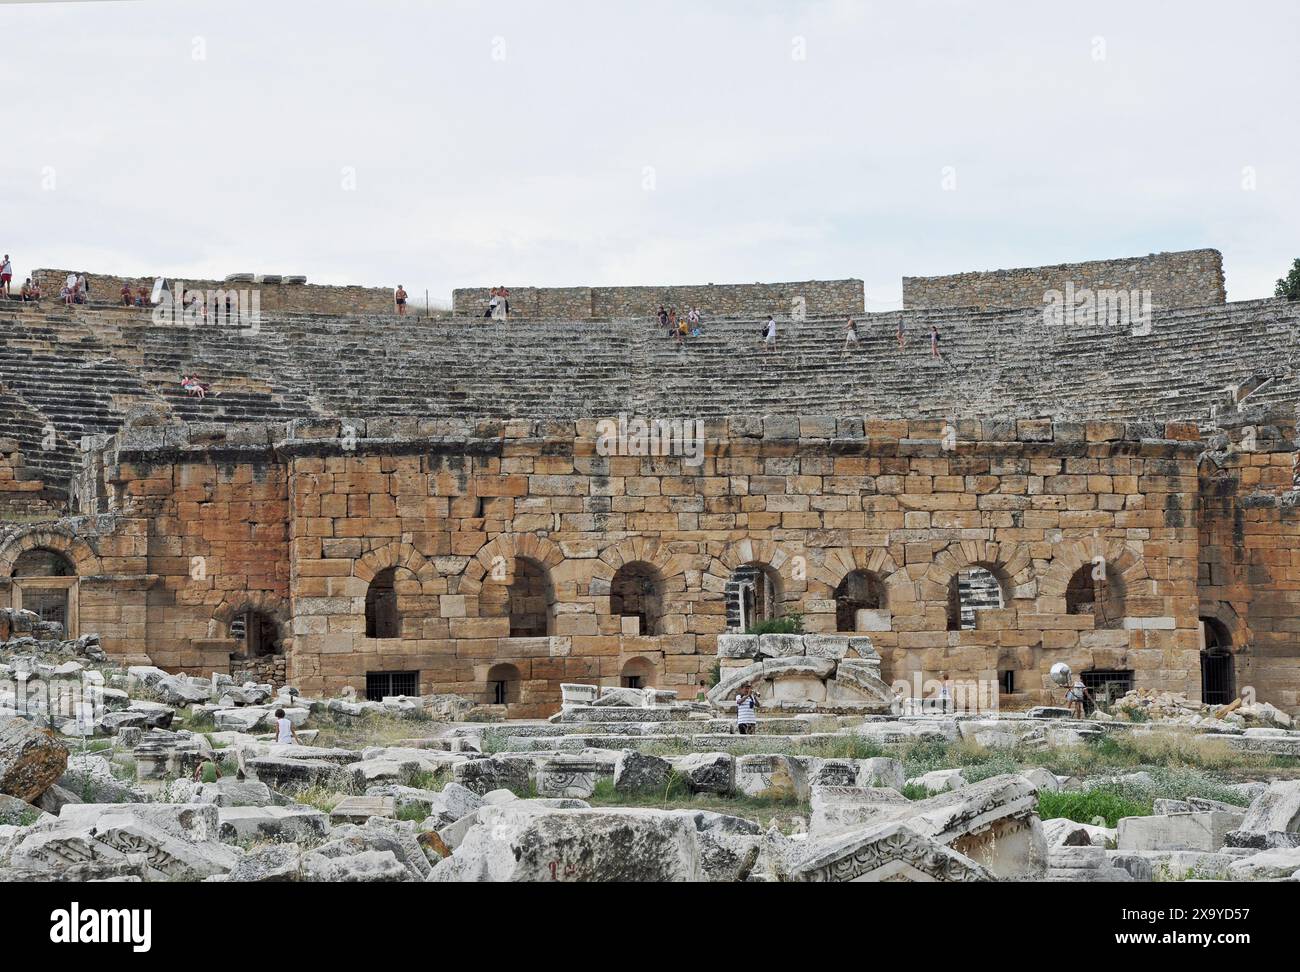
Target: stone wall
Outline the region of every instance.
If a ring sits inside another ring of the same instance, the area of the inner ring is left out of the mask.
[[[707,317],[733,317],[775,315],[783,318],[791,316],[796,297],[802,297],[808,316],[860,314],[864,311],[864,283],[859,279],[762,284],[672,286],[668,287],[509,288],[511,316],[533,319],[577,320],[651,317],[661,305],[684,312],[687,307],[697,307]],[[453,291],[453,304],[456,315],[482,316],[490,299],[490,288],[463,288]]]
[[[261,311],[269,313],[300,313],[334,315],[367,314],[394,314],[394,289],[349,286],[279,283],[230,282],[168,277],[169,283],[179,291],[181,283],[189,290],[246,290],[258,293]],[[120,303],[120,289],[124,283],[130,286],[133,296],[141,287],[150,293],[156,277],[124,277],[88,272],[92,300],[98,303]],[[44,299],[56,299],[71,270],[40,269],[33,272],[33,278],[40,286]],[[413,294],[410,307],[417,306]]]
[[[1044,306],[1044,295],[1048,290],[1065,291],[1068,282],[1076,289],[1151,290],[1154,309],[1224,304],[1226,296],[1221,252],[1211,249],[1156,253],[1143,257],[928,277],[903,277],[903,308],[914,309],[971,307],[985,310]]]
[[[17,440],[7,437],[0,437],[0,523],[7,521],[27,521],[56,518],[65,512],[65,505],[60,497],[53,494],[42,480],[33,475],[31,470],[26,467]]]
[[[148,572],[157,576],[149,613],[149,650],[163,666],[184,666],[188,643],[221,634],[215,625],[252,592],[271,610],[283,608],[292,633],[288,678],[308,693],[364,686],[367,671],[418,671],[422,691],[456,692],[487,701],[494,679],[511,679],[513,715],[553,712],[562,682],[616,683],[629,664],[688,696],[704,688],[727,617],[726,586],[738,568],[759,564],[773,579],[781,611],[800,610],[810,633],[836,631],[836,589],[853,570],[875,573],[885,589],[884,613],[873,612],[870,636],[882,655],[885,680],[938,676],[989,681],[1010,670],[1025,700],[1053,699],[1046,671],[1058,660],[1078,669],[1133,669],[1138,685],[1198,694],[1198,429],[1182,423],[923,422],[773,417],[709,422],[705,460],[694,468],[671,456],[599,455],[594,422],[368,420],[347,437],[338,422],[305,420],[248,434],[204,431],[202,442],[186,444],[185,429],[126,429],[114,442],[104,464],[128,523],[149,539]],[[659,583],[656,636],[632,634],[610,605],[620,566],[648,564]],[[974,630],[951,630],[949,597],[953,579],[977,565],[998,577],[1005,607],[977,612]],[[512,638],[508,606],[524,561],[547,576],[547,635]],[[1099,556],[1123,597],[1121,615],[1106,620],[1070,610],[1066,589]],[[390,570],[400,618],[399,638],[367,637],[364,606],[372,579]],[[194,556],[204,557],[204,579],[194,579]]]
[[[1300,495],[1293,487],[1296,454],[1292,428],[1239,424],[1211,443],[1217,447],[1202,464],[1199,587],[1201,617],[1220,624],[1229,641],[1238,692],[1253,690],[1257,697],[1293,712],[1300,710],[1300,620]]]

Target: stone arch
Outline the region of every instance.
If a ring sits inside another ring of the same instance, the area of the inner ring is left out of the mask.
[[[468,562],[461,577],[460,593],[478,596],[486,579],[491,582],[494,569],[499,581],[502,564],[510,571],[515,557],[524,557],[535,561],[550,574],[566,559],[561,549],[549,539],[532,534],[500,534],[481,548]]]
[[[275,629],[279,652],[287,655],[292,637],[289,621],[289,606],[283,598],[269,591],[253,591],[225,599],[212,613],[208,633],[210,638],[232,637],[232,626],[236,620],[253,614],[266,619]]]
[[[1095,563],[1095,558],[1100,556],[1105,562],[1108,574],[1113,572],[1127,595],[1140,592],[1149,578],[1144,562],[1139,553],[1122,539],[1103,541],[1094,537],[1061,542],[1054,547],[1052,559],[1047,568],[1039,573],[1038,592],[1043,597],[1065,598],[1071,580],[1082,567]]]
[[[25,552],[35,549],[47,549],[62,555],[70,561],[78,577],[83,578],[102,575],[103,571],[101,560],[87,541],[77,536],[67,527],[51,524],[42,524],[28,527],[18,531],[0,543],[0,577],[11,577],[18,558]]]
[[[1245,649],[1248,638],[1248,631],[1245,621],[1232,605],[1227,602],[1220,601],[1209,604],[1202,602],[1198,618],[1209,629],[1212,624],[1220,627],[1219,645],[1223,645],[1225,639],[1227,651],[1233,654],[1239,654]],[[1210,633],[1207,629],[1207,644]]]
[[[986,571],[996,581],[1000,606],[1006,609],[1012,600],[1034,598],[1037,592],[1032,561],[1028,548],[1022,544],[1009,544],[983,540],[952,542],[935,556],[925,576],[925,588],[930,599],[944,604],[948,631],[958,631],[970,626],[964,621],[963,607],[958,589],[962,575],[972,571]]]
[[[521,697],[522,675],[518,667],[511,663],[497,663],[489,669],[484,700],[486,704],[506,705],[518,703]]]
[[[651,688],[656,686],[658,681],[658,670],[653,661],[643,656],[635,656],[628,659],[623,665],[620,672],[620,683],[621,687],[642,688]]]
[[[353,576],[370,585],[378,573],[389,568],[400,568],[410,572],[412,576],[419,575],[427,563],[427,558],[411,544],[395,541],[370,551],[353,562]]]
[[[630,561],[619,567],[610,583],[610,592],[607,604],[610,614],[620,619],[630,619],[635,621],[635,634],[643,636],[654,636],[659,634],[664,612],[664,581],[662,575],[655,566],[645,561]]]

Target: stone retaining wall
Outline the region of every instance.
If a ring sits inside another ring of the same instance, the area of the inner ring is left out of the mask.
[[[1068,283],[1079,289],[1130,291],[1151,290],[1154,309],[1222,304],[1226,298],[1221,252],[1211,249],[1151,254],[1151,256],[986,272],[971,272],[945,276],[903,278],[903,308],[913,309],[970,307],[985,310],[1044,306],[1044,295],[1052,289],[1064,293]]]
[[[686,308],[698,307],[703,315],[711,317],[757,316],[772,314],[782,318],[791,317],[797,298],[802,298],[804,311],[809,315],[862,314],[864,309],[864,283],[859,279],[762,284],[669,286],[665,287],[509,288],[511,316],[533,319],[577,320],[649,317],[656,313],[660,305],[685,313]],[[482,316],[490,299],[490,288],[463,288],[453,291],[453,304],[456,315]]]

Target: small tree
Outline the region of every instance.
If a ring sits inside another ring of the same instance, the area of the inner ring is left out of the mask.
[[[1296,258],[1287,276],[1277,281],[1275,296],[1293,301],[1300,300],[1300,258]]]

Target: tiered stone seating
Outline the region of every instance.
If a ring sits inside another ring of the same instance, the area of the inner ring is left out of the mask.
[[[1244,402],[1292,412],[1300,394],[1294,363],[1300,304],[1264,300],[1157,313],[1149,334],[1135,336],[1127,326],[1048,327],[1040,311],[902,311],[858,316],[860,347],[843,352],[844,321],[840,318],[781,323],[777,353],[765,354],[760,344],[761,320],[710,320],[701,336],[678,346],[649,319],[608,322],[495,322],[478,318],[425,320],[384,316],[265,315],[255,333],[214,326],[159,326],[145,309],[0,303],[0,418],[23,445],[27,464],[58,479],[68,478],[82,434],[114,431],[135,403],[159,404],[177,419],[202,422],[274,421],[307,416],[394,415],[547,418],[619,414],[663,418],[775,413],[888,417],[1030,417],[1197,420],[1236,409],[1230,386],[1263,382]],[[220,394],[198,401],[179,390],[181,374],[196,373]],[[943,359],[929,356],[930,324],[940,328]],[[55,448],[40,449],[45,430],[56,429]],[[901,320],[908,340],[900,352],[894,334]]]

